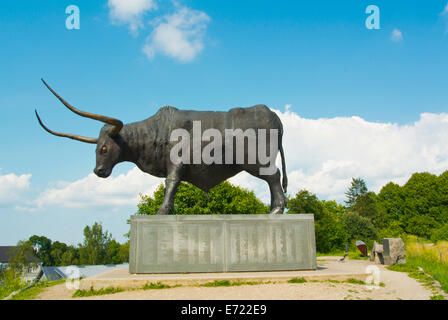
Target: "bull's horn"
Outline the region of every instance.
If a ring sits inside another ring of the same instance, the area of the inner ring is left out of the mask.
[[[77,109],[72,106],[55,92],[44,80],[45,79],[41,79],[44,84],[68,109],[77,114],[83,117],[101,121],[108,124],[112,125],[113,127],[109,133],[110,137],[114,137],[119,133],[123,126],[123,124],[120,120],[112,118],[105,116],[95,114],[82,111]]]
[[[62,137],[64,137],[72,139],[79,141],[88,143],[92,144],[96,144],[98,140],[99,139],[85,137],[77,135],[61,133],[55,132],[49,129],[44,125],[39,116],[37,112],[37,110],[35,110],[36,115],[38,120],[40,124],[45,130],[51,134]]]

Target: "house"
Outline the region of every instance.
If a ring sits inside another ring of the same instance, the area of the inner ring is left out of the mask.
[[[42,264],[41,260],[34,256],[30,254],[27,258],[28,262],[30,263],[28,267],[22,275],[22,279],[26,281],[26,282],[30,282],[34,280],[38,276],[39,276],[42,270]],[[0,271],[5,270],[9,267],[10,258],[15,252],[17,247],[13,246],[0,246]]]
[[[11,246],[0,246],[0,271],[6,269],[9,263],[10,256],[13,251],[15,247]]]

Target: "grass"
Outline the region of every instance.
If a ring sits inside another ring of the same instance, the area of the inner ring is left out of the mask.
[[[142,290],[149,290],[166,289],[176,287],[178,287],[182,285],[171,286],[166,284],[160,283],[162,282],[158,282],[156,283],[146,283],[142,288]]]
[[[12,286],[8,286],[4,287],[0,284],[0,300],[1,300],[7,297],[12,293],[26,287],[26,285],[24,284],[20,284]]]
[[[14,271],[11,269],[7,269],[9,270],[3,271],[1,272],[0,283],[0,300],[1,300],[7,297],[12,293],[16,291],[18,291],[28,286],[25,282],[21,280],[19,275]]]
[[[214,280],[216,281],[205,283],[198,286],[209,287],[228,287],[232,286],[251,285],[266,284],[271,282],[255,281],[237,281],[221,280],[218,281]]]
[[[82,290],[78,289],[72,296],[73,298],[82,297],[98,296],[103,295],[113,294],[121,292],[125,291],[124,290],[124,289],[120,287],[109,287],[96,290],[91,287],[90,290]]]
[[[352,260],[368,260],[369,258],[368,256],[364,256],[360,253],[362,252],[357,251],[355,252],[349,252],[348,258]]]
[[[302,277],[300,278],[293,278],[288,281],[288,283],[305,283],[308,281],[304,278]]]
[[[411,237],[406,244],[406,264],[389,266],[388,269],[394,271],[408,272],[409,276],[416,279],[425,285],[434,289],[435,279],[439,282],[442,290],[448,294],[448,242],[445,241],[435,244],[423,241],[417,242],[415,237]],[[439,295],[433,295],[434,299],[440,300]],[[424,272],[420,271],[418,267],[423,268]]]
[[[328,279],[327,282],[334,283],[340,283],[342,282],[338,280]]]
[[[364,281],[352,278],[350,278],[345,282],[353,284],[365,285],[366,283]]]
[[[436,244],[430,243],[425,243],[409,242],[406,244],[406,248],[407,252],[413,256],[421,256],[429,260],[437,261],[443,264],[448,265],[448,241],[441,241]]]
[[[348,255],[348,259],[355,260],[366,260],[370,257],[366,256],[364,257],[359,250],[355,250],[357,251],[349,251]],[[319,251],[316,255],[317,257],[336,256],[340,256],[341,258],[347,253],[344,251],[334,251],[336,252],[324,253],[319,253]]]
[[[26,290],[25,290],[11,298],[11,300],[34,300],[41,293],[47,288],[63,283],[67,280],[63,279],[62,280],[52,281],[42,281],[38,283],[32,287]]]

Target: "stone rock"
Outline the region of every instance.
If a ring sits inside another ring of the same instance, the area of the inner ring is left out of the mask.
[[[383,253],[383,245],[378,244],[376,241],[374,241],[372,249],[372,253],[370,259],[372,261],[376,263],[377,264],[384,264]]]
[[[383,241],[383,251],[384,265],[406,264],[405,246],[403,240],[400,238],[384,238]]]

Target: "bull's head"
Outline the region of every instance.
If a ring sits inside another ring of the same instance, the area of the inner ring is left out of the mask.
[[[36,110],[36,116],[41,126],[48,132],[54,135],[64,137],[91,144],[97,144],[96,153],[96,167],[94,171],[96,175],[103,178],[107,178],[111,173],[114,166],[118,163],[122,161],[122,144],[123,142],[119,134],[124,124],[120,120],[78,110],[72,106],[61,97],[42,79],[43,82],[48,89],[70,110],[80,116],[100,121],[107,124],[102,129],[98,138],[90,138],[77,135],[54,132],[46,127],[41,120]]]

